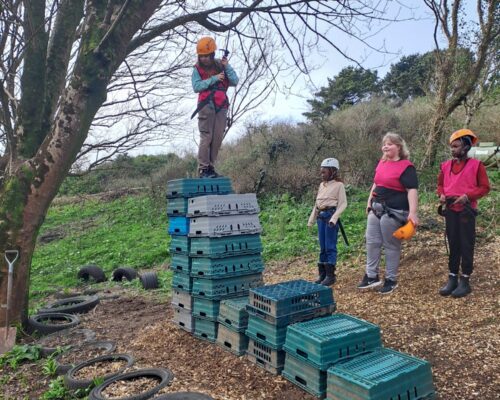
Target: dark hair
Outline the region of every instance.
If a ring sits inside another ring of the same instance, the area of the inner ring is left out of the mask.
[[[461,142],[464,147],[468,147],[467,152],[472,146],[472,140],[471,136],[462,136],[460,139]]]
[[[342,182],[338,169],[334,167],[321,167],[327,169],[329,172],[329,176],[328,181],[333,180],[337,181]]]

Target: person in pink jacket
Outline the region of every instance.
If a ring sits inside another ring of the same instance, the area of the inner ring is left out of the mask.
[[[448,282],[438,291],[442,296],[463,297],[468,295],[472,291],[469,280],[473,270],[473,262],[475,239],[475,224],[477,212],[477,200],[489,193],[490,186],[485,167],[479,160],[468,158],[468,151],[478,140],[477,136],[470,129],[462,129],[453,133],[449,140],[452,158],[441,164],[438,180],[437,192],[441,204],[446,207],[442,213],[445,217],[446,227],[446,235],[449,243]],[[460,266],[462,270],[462,274],[458,280]]]

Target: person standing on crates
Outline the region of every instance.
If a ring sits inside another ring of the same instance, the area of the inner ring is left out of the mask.
[[[366,244],[367,257],[365,274],[357,288],[362,289],[379,287],[383,283],[379,278],[379,269],[383,247],[385,253],[386,269],[384,283],[379,293],[386,294],[391,293],[397,286],[397,281],[401,250],[401,238],[394,234],[403,226],[411,228],[407,238],[412,236],[418,223],[417,211],[418,205],[418,180],[415,167],[409,160],[409,152],[403,138],[395,133],[388,132],[382,139],[382,158],[377,165],[374,178],[374,182],[371,188],[366,209],[367,215]]]
[[[216,43],[212,37],[202,37],[197,43],[198,62],[194,65],[192,76],[192,85],[194,92],[198,94],[198,105],[191,118],[198,114],[198,126],[200,134],[200,140],[198,152],[198,165],[200,178],[214,178],[219,176],[215,170],[214,165],[223,140],[226,127],[229,102],[226,92],[229,86],[237,86],[238,80],[236,72],[228,63],[227,56],[229,52],[225,49],[223,59],[215,59]]]
[[[320,183],[315,203],[307,224],[310,229],[316,221],[318,228],[318,233],[320,245],[320,252],[318,266],[319,278],[314,282],[327,286],[333,285],[336,281],[336,277],[335,273],[337,261],[337,245],[340,220],[340,216],[347,206],[346,194],[344,184],[341,182],[339,174],[339,163],[337,159],[333,158],[327,158],[322,161],[320,171],[322,182]]]
[[[482,162],[473,158],[468,158],[468,151],[478,140],[477,136],[470,129],[460,129],[452,134],[449,141],[452,159],[441,164],[438,180],[437,192],[441,205],[441,215],[445,216],[446,234],[449,245],[449,259],[448,266],[449,270],[448,281],[438,292],[443,296],[450,296],[458,298],[466,296],[472,291],[469,280],[473,270],[473,260],[475,240],[475,224],[477,213],[477,203],[478,199],[488,194],[490,186],[485,167]],[[462,270],[462,274],[458,280],[460,264]]]

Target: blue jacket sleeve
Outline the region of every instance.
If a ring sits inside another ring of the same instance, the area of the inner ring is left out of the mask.
[[[228,64],[225,69],[226,70],[226,74],[229,81],[229,86],[236,86],[239,80],[239,79],[236,73],[232,67]]]
[[[202,80],[200,75],[197,69],[193,67],[192,80],[192,86],[195,93],[198,93],[208,89],[210,86],[217,82],[217,76],[215,75],[206,80]]]

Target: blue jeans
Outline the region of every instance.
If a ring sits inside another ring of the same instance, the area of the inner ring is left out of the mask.
[[[331,264],[335,265],[337,261],[337,244],[339,227],[338,223],[331,227],[328,224],[329,221],[334,213],[334,209],[330,211],[320,211],[317,220],[319,241],[320,243],[320,253],[319,262]]]

